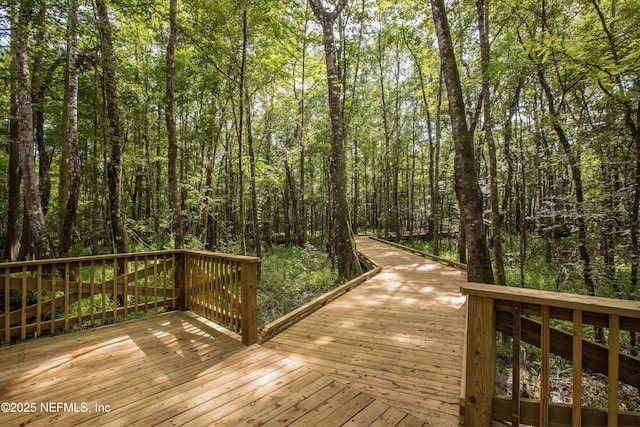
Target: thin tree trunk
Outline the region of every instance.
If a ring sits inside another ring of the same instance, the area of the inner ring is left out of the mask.
[[[388,239],[392,221],[391,208],[391,172],[390,149],[391,132],[388,120],[383,61],[383,56],[382,37],[380,31],[377,38],[378,52],[377,51],[379,74],[379,81],[381,93],[381,101],[384,136],[384,177],[383,200],[384,237]],[[396,235],[396,240],[400,237]]]
[[[48,211],[52,187],[50,174],[51,162],[51,157],[45,145],[44,92],[52,78],[54,72],[61,59],[56,59],[51,65],[48,70],[47,76],[43,79],[42,73],[44,53],[44,49],[38,48],[34,54],[31,92],[34,120],[34,134],[39,160],[38,164],[40,196],[43,213],[46,217]],[[45,22],[47,10],[46,1],[42,1],[39,5],[39,9],[35,26],[37,29],[34,44],[36,46],[43,46],[47,30],[47,26]],[[62,203],[58,206],[65,206]]]
[[[442,106],[442,96],[444,83],[442,69],[439,74],[438,83],[438,89],[436,111],[436,123],[434,147],[430,152],[430,161],[433,165],[433,176],[430,168],[430,177],[433,183],[432,196],[432,210],[434,234],[433,248],[435,256],[440,254],[440,237],[441,233],[440,210],[440,186],[439,188],[440,172],[439,162],[440,160],[440,151],[442,132],[441,114]]]
[[[20,143],[18,111],[18,89],[16,75],[16,59],[14,55],[11,64],[11,99],[9,133],[10,133],[9,152],[8,191],[8,201],[6,243],[4,250],[4,258],[9,262],[18,260],[20,249],[20,193],[22,177],[20,167]],[[16,26],[12,26],[11,37],[14,42],[15,49]]]
[[[98,12],[98,24],[102,45],[102,53],[108,121],[107,132],[110,143],[110,156],[107,166],[107,173],[109,189],[110,218],[115,250],[119,253],[129,252],[129,246],[128,237],[122,220],[121,209],[122,165],[122,156],[117,81],[115,66],[115,58],[112,40],[108,7],[105,0],[97,0]]]
[[[482,86],[483,96],[483,120],[485,139],[487,143],[489,154],[490,200],[491,208],[492,242],[497,284],[502,286],[506,286],[506,280],[502,248],[501,219],[499,204],[497,169],[497,161],[496,148],[493,133],[493,123],[491,115],[491,96],[489,72],[490,60],[489,25],[488,15],[485,11],[485,4],[484,0],[478,0],[476,4],[477,6],[479,39],[480,44],[483,80]]]
[[[252,221],[254,244],[257,257],[262,258],[262,242],[259,224],[259,218],[256,182],[256,157],[253,144],[251,104],[250,94],[248,88],[245,89],[246,99],[246,109],[247,137],[248,151],[250,163],[250,184],[252,211],[251,213]],[[258,275],[260,276],[261,270],[258,264]]]
[[[59,253],[60,257],[69,257],[71,253],[73,240],[73,231],[76,218],[80,195],[81,176],[80,165],[78,135],[78,74],[76,62],[78,52],[77,45],[78,4],[76,0],[68,0],[69,9],[68,16],[68,37],[66,81],[65,97],[68,103],[64,106],[66,113],[66,121],[62,123],[65,129],[63,143],[68,148],[68,167],[70,180],[66,197],[66,211],[62,218],[63,219],[60,237]]]
[[[431,0],[432,12],[435,25],[443,71],[447,89],[455,150],[455,187],[469,251],[468,262],[468,280],[472,282],[493,283],[493,276],[483,220],[483,209],[482,194],[479,187],[473,142],[467,126],[464,100],[445,9],[444,0]]]
[[[182,207],[179,184],[177,173],[178,149],[177,131],[174,108],[174,85],[175,63],[175,53],[178,35],[177,20],[177,0],[170,0],[170,32],[166,55],[166,85],[165,108],[165,119],[167,128],[168,140],[168,173],[169,199],[172,215],[172,229],[175,240],[175,248],[180,249],[184,247],[184,226],[182,216]]]
[[[243,255],[247,254],[246,241],[245,218],[244,195],[244,181],[243,158],[244,113],[244,89],[247,84],[247,60],[248,40],[247,3],[245,1],[242,14],[243,26],[243,36],[242,51],[240,69],[239,94],[239,110],[238,133],[238,172],[239,176],[238,183],[239,187],[238,196],[238,221],[240,250]]]

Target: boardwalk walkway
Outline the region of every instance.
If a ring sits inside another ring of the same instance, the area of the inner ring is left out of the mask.
[[[358,249],[384,268],[381,273],[277,336],[265,345],[318,371],[332,376],[352,387],[428,422],[432,425],[457,425],[460,406],[465,314],[464,298],[459,291],[459,286],[466,282],[466,273],[434,262],[361,236],[357,241]]]
[[[261,346],[244,347],[238,338],[191,312],[174,312],[135,321],[19,344],[0,350],[0,402],[10,402],[13,412],[0,411],[0,425],[138,425],[322,425],[458,425],[458,419],[464,331],[464,299],[457,290],[463,279],[462,273],[368,239],[358,239],[359,249],[385,269],[379,275],[334,301]]]

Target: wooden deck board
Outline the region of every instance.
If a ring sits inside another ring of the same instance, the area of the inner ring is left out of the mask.
[[[458,288],[465,274],[368,239],[358,239],[359,250],[384,267],[381,273],[278,335],[264,345],[243,346],[239,337],[190,312],[174,312],[55,337],[49,337],[0,349],[0,402],[36,403],[36,411],[29,413],[0,413],[0,425],[128,425],[216,425],[220,426],[345,425],[410,426],[433,425],[458,425],[459,402],[462,366],[465,310]],[[75,404],[79,411],[44,411],[40,405],[49,402]],[[110,406],[108,411],[96,412],[96,404]]]
[[[466,272],[451,268],[366,238],[357,238],[358,249],[383,268],[381,273],[268,341],[265,346],[288,355],[306,366],[334,377],[350,386],[414,416],[394,421],[420,425],[424,421],[436,425],[458,425],[463,355],[465,314],[465,298],[459,293],[459,286],[466,282]]]
[[[31,413],[0,413],[0,425],[14,426],[21,425],[46,426],[56,423],[63,425],[220,425],[312,425],[317,421],[327,425],[331,422],[345,423],[357,417],[379,420],[385,425],[393,425],[409,417],[408,413],[279,353],[257,345],[245,348],[237,337],[190,312],[173,312],[153,317],[65,335],[38,340],[0,349],[0,357],[5,362],[0,369],[0,401],[36,403],[38,407]],[[65,410],[50,412],[41,410],[40,404],[48,402],[75,403],[78,413]],[[96,412],[95,404],[109,405],[109,412]],[[397,420],[388,417],[392,413]]]

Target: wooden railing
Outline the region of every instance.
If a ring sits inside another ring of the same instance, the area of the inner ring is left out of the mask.
[[[189,251],[185,253],[185,308],[193,311],[236,333],[240,333],[244,344],[248,345],[253,344],[257,341],[257,266],[259,262],[259,258],[226,255],[214,253]]]
[[[620,331],[640,332],[640,302],[619,300],[476,284],[469,284],[461,288],[462,293],[468,295],[465,395],[465,425],[490,425],[492,420],[510,422],[514,425],[609,425],[640,425],[640,413],[619,411],[618,392],[619,381],[640,388],[640,359],[620,352]],[[513,378],[511,396],[495,396],[496,330],[512,337]],[[540,398],[535,400],[521,396],[520,384],[521,345],[524,341],[540,349]],[[550,401],[550,353],[572,362],[572,403],[556,403]],[[607,375],[608,389],[608,408],[590,408],[582,405],[582,386],[583,368]],[[607,329],[607,346],[583,339],[583,328],[586,324]],[[550,327],[552,319],[564,321],[571,333]]]
[[[383,268],[362,253],[358,252],[358,257],[362,265],[367,268],[366,272],[329,292],[320,296],[298,308],[266,325],[258,338],[258,343],[263,344],[278,334],[337,298],[355,288],[380,272]]]
[[[256,265],[260,261],[256,258],[183,250],[152,252],[8,263],[0,264],[0,342],[6,344],[25,339],[95,326],[172,309],[191,309],[233,331],[241,333],[244,344],[253,344],[257,339]]]
[[[452,260],[428,253],[388,240],[373,236],[369,236],[370,239],[381,242],[414,254],[422,257],[427,258],[442,264],[459,269],[463,270],[467,270],[467,265],[456,261]]]

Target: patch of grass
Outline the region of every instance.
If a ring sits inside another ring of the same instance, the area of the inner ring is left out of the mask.
[[[337,274],[331,267],[330,260],[326,253],[309,244],[304,247],[277,247],[266,252],[262,259],[261,265],[262,273],[258,286],[258,318],[260,330],[267,324],[288,313],[334,288],[337,284]]]

